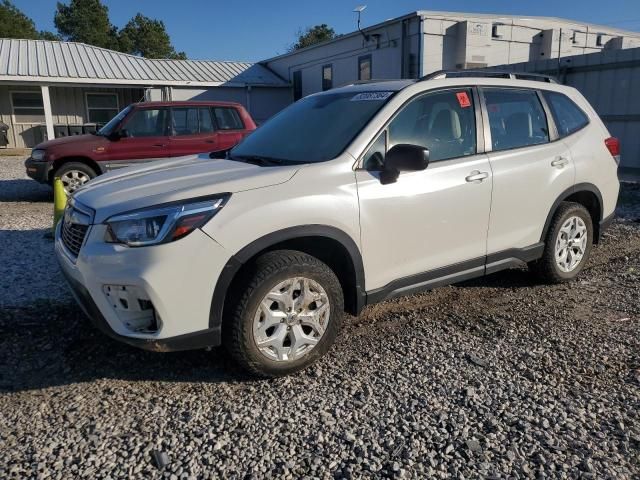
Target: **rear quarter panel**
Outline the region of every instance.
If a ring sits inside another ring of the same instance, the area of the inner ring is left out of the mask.
[[[618,198],[619,184],[617,173],[618,166],[605,144],[605,140],[611,136],[600,118],[588,101],[574,87],[562,92],[566,94],[581,108],[590,116],[590,123],[586,127],[562,139],[571,151],[575,167],[575,184],[588,183],[595,185],[601,192],[603,203],[603,219],[614,212]]]

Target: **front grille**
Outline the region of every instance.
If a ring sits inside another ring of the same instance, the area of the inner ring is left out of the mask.
[[[88,225],[76,224],[71,222],[66,219],[62,219],[61,237],[65,246],[73,255],[77,257],[84,241],[84,239],[88,230]]]

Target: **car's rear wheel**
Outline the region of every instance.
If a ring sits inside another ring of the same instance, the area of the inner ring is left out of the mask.
[[[64,164],[54,172],[54,177],[59,177],[61,180],[67,195],[71,195],[76,190],[96,176],[96,172],[88,166],[79,162],[69,162]]]
[[[545,240],[545,248],[542,258],[530,264],[529,267],[543,280],[550,283],[559,283],[572,280],[579,274],[588,260],[593,242],[593,228],[591,216],[584,206],[570,202],[562,202],[553,218]]]
[[[255,374],[268,377],[284,375],[303,369],[325,354],[333,343],[339,330],[343,312],[343,295],[340,283],[333,271],[326,265],[314,257],[297,251],[281,250],[267,253],[257,259],[231,317],[223,332],[226,347],[238,362],[245,368]]]

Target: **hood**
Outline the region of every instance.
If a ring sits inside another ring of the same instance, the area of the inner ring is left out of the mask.
[[[35,149],[48,149],[61,146],[87,144],[102,143],[108,141],[102,136],[87,134],[82,135],[77,135],[62,137],[42,142],[36,145]]]
[[[263,167],[230,160],[211,159],[206,155],[193,155],[148,163],[140,166],[124,168],[98,177],[76,191],[73,196],[75,200],[93,209],[96,213],[94,223],[100,223],[110,216],[132,210],[149,207],[164,203],[229,192],[233,193],[270,186],[286,182],[292,178],[300,166]]]

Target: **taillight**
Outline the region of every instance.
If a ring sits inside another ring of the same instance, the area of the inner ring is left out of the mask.
[[[610,137],[605,140],[605,144],[611,154],[611,155],[615,157],[620,155],[620,144],[618,139],[614,137]]]

